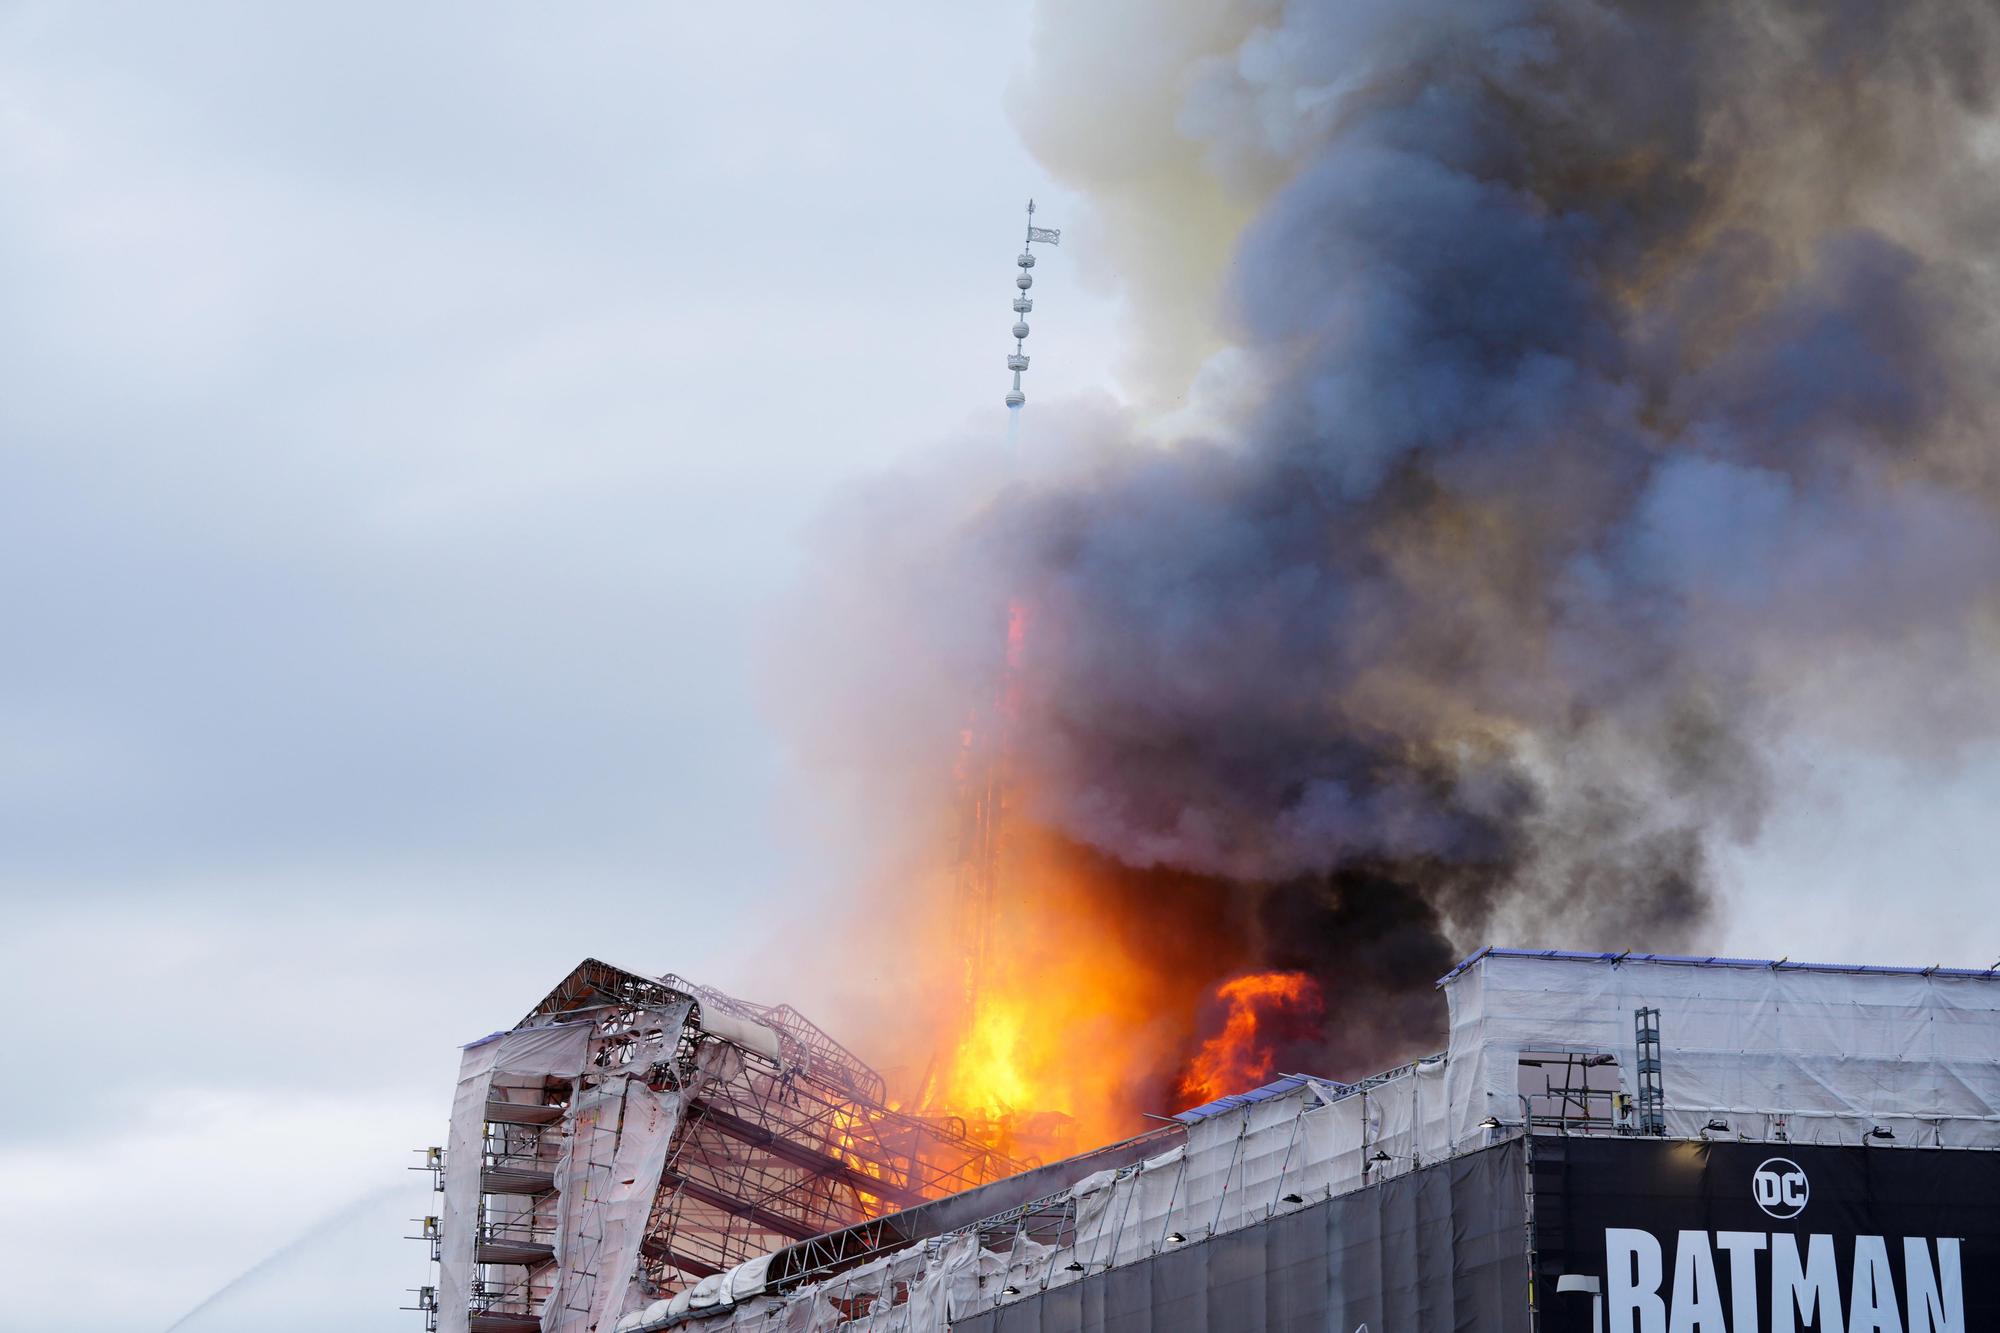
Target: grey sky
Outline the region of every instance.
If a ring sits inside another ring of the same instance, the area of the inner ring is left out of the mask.
[[[1003,104],[1029,46],[1025,4],[821,6],[245,4],[0,5],[0,615],[0,881],[8,1095],[0,1100],[0,1240],[16,1275],[0,1298],[0,1329],[60,1333],[159,1330],[260,1257],[333,1214],[325,1233],[187,1326],[222,1330],[417,1327],[391,1308],[422,1278],[420,1247],[394,1239],[429,1200],[405,1153],[441,1134],[458,1043],[508,1022],[587,952],[783,1000],[814,983],[758,949],[762,929],[839,882],[759,700],[760,652],[815,515],[848,479],[997,422],[1019,204],[1033,191],[1059,226],[1069,201],[1018,144]],[[1742,904],[1716,949],[1986,964],[1994,760],[1971,754],[1944,774],[1860,761],[1835,745],[1793,756],[1798,794],[1724,871]],[[1115,254],[1077,272],[1070,238],[1042,272],[1030,413],[1116,388]]]
[[[157,1330],[289,1235],[386,1181],[391,1222],[426,1206],[405,1150],[436,1139],[458,1043],[504,1023],[585,951],[756,989],[770,966],[743,944],[754,923],[810,901],[838,873],[816,854],[759,699],[759,648],[812,516],[841,481],[999,414],[1013,249],[1025,194],[1062,203],[1009,130],[1002,101],[1027,39],[1023,6],[608,6],[591,13],[527,5],[278,5],[0,6],[0,363],[0,607],[0,867],[10,1083],[0,1132],[4,1240],[23,1274],[0,1304],[0,1329]],[[313,1314],[288,1300],[287,1327],[411,1327],[389,1308],[422,1274],[420,1249],[378,1218],[359,1228],[339,1272],[298,1270]],[[1107,301],[1053,283],[1039,335],[1038,398],[1105,381]],[[256,1327],[281,1274],[205,1314],[191,1329]]]

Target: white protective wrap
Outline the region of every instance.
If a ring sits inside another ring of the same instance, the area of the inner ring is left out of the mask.
[[[783,1064],[782,1047],[777,1032],[767,1025],[731,1014],[718,1008],[707,1007],[701,1011],[699,1022],[703,1031],[763,1056],[774,1063]]]
[[[682,1104],[678,1092],[656,1092],[638,1077],[614,1074],[583,1089],[576,1101],[559,1172],[561,1196],[557,1241],[558,1277],[541,1317],[544,1333],[581,1333],[614,1326],[630,1302],[639,1250]]]
[[[1624,1091],[1633,1092],[1634,1010],[1659,1008],[1667,1131],[1675,1137],[1695,1136],[1712,1117],[1728,1124],[1733,1135],[1800,1142],[1852,1143],[1876,1124],[1893,1129],[1899,1143],[1921,1146],[2000,1148],[2000,978],[1911,972],[1811,970],[1780,965],[1749,966],[1486,953],[1446,982],[1451,1024],[1449,1085],[1453,1142],[1463,1148],[1483,1142],[1482,1118],[1519,1121],[1518,1059],[1532,1049],[1615,1053]]]
[[[518,1030],[490,1036],[465,1047],[455,1093],[447,1146],[444,1199],[440,1216],[439,1333],[467,1333],[469,1296],[476,1271],[475,1257],[485,1140],[485,1109],[497,1075],[576,1078],[584,1065],[591,1033],[587,1024]]]
[[[468,1298],[475,1268],[474,1260],[480,1191],[480,1166],[483,1153],[485,1103],[503,1038],[498,1034],[465,1047],[448,1131],[444,1193],[440,1217],[439,1333],[468,1333]]]

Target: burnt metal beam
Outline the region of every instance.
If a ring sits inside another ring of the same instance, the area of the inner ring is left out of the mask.
[[[679,1253],[669,1248],[664,1241],[649,1238],[641,1243],[641,1253],[648,1259],[670,1265],[679,1271],[700,1278],[714,1276],[728,1270],[702,1260]]]
[[[733,1196],[722,1190],[672,1171],[666,1171],[662,1178],[704,1203],[754,1224],[763,1230],[798,1241],[808,1239],[821,1233],[812,1223],[789,1217]]]
[[[735,1115],[704,1099],[698,1099],[690,1103],[695,1125],[707,1124],[743,1144],[757,1148],[815,1175],[829,1177],[902,1208],[913,1207],[925,1197],[919,1192],[870,1175],[837,1158],[784,1138],[776,1132]]]
[[[782,1291],[844,1269],[886,1250],[965,1228],[1006,1210],[1047,1200],[1095,1171],[1123,1167],[1155,1155],[1185,1140],[1185,1127],[1177,1123],[1126,1140],[875,1219],[816,1237],[775,1253],[767,1273],[767,1290]]]

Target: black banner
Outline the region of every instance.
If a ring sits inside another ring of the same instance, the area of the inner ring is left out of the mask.
[[[1540,1138],[1535,1142],[1535,1302],[1547,1333],[1817,1333],[1989,1333],[2000,1328],[2000,1153],[1900,1147],[1668,1142],[1634,1139]]]

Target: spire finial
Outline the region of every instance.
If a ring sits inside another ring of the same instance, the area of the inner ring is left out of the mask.
[[[1025,317],[1033,309],[1033,303],[1027,294],[1034,281],[1030,273],[1036,262],[1031,249],[1033,243],[1059,244],[1060,229],[1035,227],[1032,220],[1036,209],[1032,196],[1027,203],[1028,222],[1023,251],[1017,260],[1020,271],[1015,280],[1018,292],[1013,304],[1017,319],[1011,330],[1017,342],[1016,350],[1007,359],[1008,368],[1013,372],[1013,387],[1004,400],[1010,409],[1018,408],[1026,402],[1020,377],[1030,364],[1023,345],[1029,330]]]

